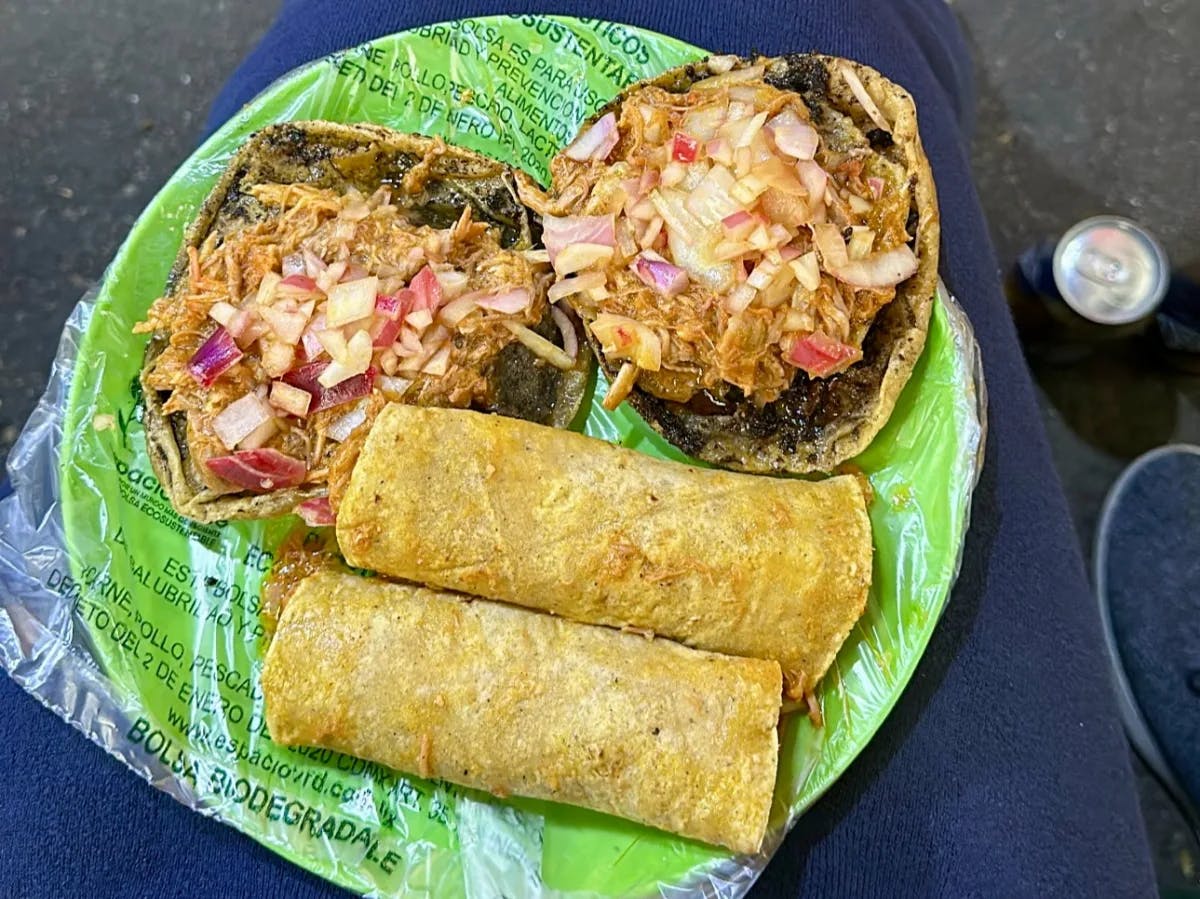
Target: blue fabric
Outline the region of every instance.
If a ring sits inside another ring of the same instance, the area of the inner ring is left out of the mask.
[[[923,138],[938,182],[944,237],[943,276],[969,313],[981,341],[991,401],[986,467],[976,497],[961,577],[949,606],[910,687],[872,744],[791,834],[757,888],[756,896],[1140,896],[1153,894],[1152,873],[1127,753],[1111,694],[1097,615],[1013,327],[1000,291],[997,264],[970,175],[967,146],[972,104],[969,53],[949,7],[937,0],[718,3],[696,0],[611,4],[558,0],[557,12],[603,16],[662,31],[715,50],[776,52],[815,49],[861,59],[910,88],[919,105]],[[332,890],[234,833],[201,818],[139,782],[5,681],[0,688],[6,739],[0,742],[0,767],[7,775],[0,797],[0,896],[321,896]],[[317,55],[406,27],[468,15],[527,9],[523,4],[459,0],[404,4],[379,0],[286,0],[277,24],[234,76],[214,107],[212,122],[221,122],[272,79]]]
[[[1114,494],[1105,531],[1099,536],[1105,548],[1104,590],[1101,597],[1109,613],[1117,654],[1133,695],[1163,757],[1194,808],[1200,808],[1200,640],[1200,450],[1183,448],[1138,462]]]

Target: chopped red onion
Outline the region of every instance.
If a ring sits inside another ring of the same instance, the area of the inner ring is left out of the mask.
[[[600,160],[606,159],[618,142],[620,137],[614,113],[610,112],[604,115],[586,131],[575,139],[563,152],[568,157],[577,161]]]
[[[615,246],[614,216],[610,214],[593,216],[567,216],[561,217],[548,215],[543,217],[543,242],[553,263],[559,251],[571,245],[582,243],[602,245],[611,247]]]
[[[786,360],[814,377],[825,377],[842,370],[862,357],[862,353],[858,348],[841,343],[819,332],[814,332],[806,337],[792,342],[785,355]]]
[[[335,524],[335,518],[328,496],[309,499],[297,505],[293,511],[310,527],[331,526]]]
[[[687,288],[689,279],[686,271],[660,258],[655,258],[644,252],[635,259],[632,268],[640,280],[663,295],[668,297],[676,295]]]
[[[271,408],[263,399],[251,392],[232,402],[212,419],[213,430],[227,449],[231,450],[273,417]]]
[[[219,326],[192,356],[188,364],[188,372],[204,387],[209,387],[225,372],[238,362],[244,355],[231,334],[223,327]]]
[[[562,310],[556,306],[551,306],[551,315],[561,334],[563,345],[563,351],[573,360],[577,359],[578,349],[578,338],[574,327],[569,316]]]
[[[825,267],[835,278],[854,287],[864,289],[878,289],[896,285],[915,274],[918,267],[918,262],[916,257],[907,245],[901,245],[893,249],[872,254],[861,259],[849,260],[844,264],[832,266],[826,262]]]
[[[284,278],[284,283],[291,276],[305,273],[306,269],[304,256],[302,252],[296,252],[284,257],[282,261],[281,271]]]
[[[435,272],[427,264],[413,279],[409,286],[414,297],[413,302],[413,309],[426,309],[432,312],[436,311],[443,298],[442,289]]]
[[[528,308],[531,297],[528,288],[517,288],[477,298],[474,302],[480,307],[507,314],[513,314],[523,311]]]
[[[255,492],[267,492],[278,489],[295,486],[302,483],[307,473],[305,464],[301,461],[271,448],[261,448],[238,451],[229,455],[206,459],[206,466],[221,479]]]
[[[765,128],[771,133],[779,150],[799,160],[813,160],[819,144],[819,135],[813,127],[799,118],[797,114],[790,109],[785,109],[765,124]]]
[[[313,402],[309,409],[310,414],[340,405],[368,395],[371,390],[376,372],[374,368],[368,368],[366,372],[344,379],[329,389],[321,385],[318,380],[330,363],[322,361],[308,364],[285,374],[282,379],[286,383],[307,391],[313,395]]]

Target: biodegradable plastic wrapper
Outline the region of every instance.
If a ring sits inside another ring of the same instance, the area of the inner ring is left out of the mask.
[[[265,647],[258,592],[276,545],[297,520],[199,525],[176,516],[153,474],[145,452],[137,378],[145,340],[130,331],[163,286],[186,226],[235,149],[258,127],[290,118],[368,121],[445,138],[523,168],[544,182],[548,161],[588,115],[628,84],[705,54],[661,35],[597,20],[519,16],[460,21],[389,36],[312,63],[274,84],[203,145],[176,173],[139,219],[96,291],[82,299],[66,325],[48,389],[8,460],[15,493],[0,503],[0,658],[13,679],[133,770],[193,809],[217,817],[311,871],[358,892],[384,896],[742,896],[792,824],[851,763],[897,700],[930,638],[956,576],[984,439],[984,396],[976,345],[964,314],[944,290],[936,303],[926,349],[887,426],[856,461],[875,488],[871,516],[877,553],[869,606],[819,690],[825,726],[793,713],[781,725],[781,758],[767,845],[756,857],[741,856],[593,812],[544,802],[507,800],[403,775],[335,752],[275,747],[266,735],[259,679]],[[657,456],[680,457],[624,405],[610,415],[594,399],[586,419],[587,432]]]

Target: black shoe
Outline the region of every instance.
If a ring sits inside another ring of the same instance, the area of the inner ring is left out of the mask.
[[[1200,647],[1200,446],[1174,445],[1156,449],[1138,458],[1122,473],[1107,495],[1097,532],[1094,557],[1094,578],[1103,624],[1112,661],[1122,719],[1132,745],[1175,800],[1200,841]]]

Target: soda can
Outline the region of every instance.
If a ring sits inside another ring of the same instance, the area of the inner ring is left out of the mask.
[[[1166,253],[1150,232],[1130,219],[1107,215],[1085,219],[1068,229],[1057,241],[1044,241],[1023,252],[1006,282],[1010,305],[1027,349],[1033,354],[1060,361],[1073,361],[1089,353],[1097,344],[1143,332],[1166,294],[1171,278]]]

